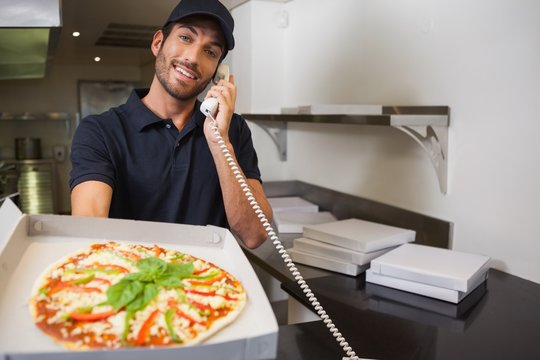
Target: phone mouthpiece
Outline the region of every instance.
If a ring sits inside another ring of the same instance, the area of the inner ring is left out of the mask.
[[[213,116],[215,113],[217,109],[218,105],[218,100],[215,98],[211,97],[203,101],[200,107],[200,110],[204,115],[209,116]]]

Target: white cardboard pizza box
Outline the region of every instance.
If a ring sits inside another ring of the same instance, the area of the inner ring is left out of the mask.
[[[315,213],[319,211],[319,207],[315,204],[308,201],[300,197],[293,196],[291,197],[272,197],[268,198],[269,203],[271,206],[274,213],[283,212],[287,211],[288,212],[294,211],[295,212],[308,212]]]
[[[211,359],[271,359],[276,357],[278,325],[269,302],[257,277],[233,235],[226,229],[210,226],[196,226],[140,221],[77,217],[57,215],[24,215],[10,201],[3,203],[0,224],[0,249],[0,359],[38,359],[42,360],[57,359],[161,359],[184,358]],[[92,243],[110,241],[129,243],[154,244],[182,251],[211,262],[231,273],[241,281],[245,288],[248,296],[246,307],[235,321],[200,345],[172,348],[139,348],[115,350],[80,351],[72,352],[56,344],[35,326],[30,315],[27,302],[35,280],[44,269],[55,261]]]
[[[339,259],[326,256],[322,256],[291,248],[286,250],[294,262],[328,270],[348,275],[355,276],[365,271],[370,265],[366,265],[362,266],[348,262]]]
[[[293,240],[293,249],[321,256],[337,258],[343,261],[359,265],[369,264],[370,261],[380,256],[394,248],[388,248],[368,253],[364,253],[333,245],[319,241],[307,238],[298,238]]]
[[[274,213],[274,221],[279,233],[302,233],[304,226],[311,224],[319,224],[328,222],[332,222],[338,220],[329,212],[308,212],[286,211]]]
[[[305,225],[303,233],[304,237],[321,241],[353,250],[367,253],[401,245],[405,243],[414,241],[415,237],[415,231],[377,223],[354,218],[334,222],[312,225]]]
[[[468,295],[487,279],[487,271],[482,274],[482,276],[475,278],[475,281],[470,284],[469,290],[464,292],[428,284],[417,282],[380,274],[375,272],[371,269],[366,270],[366,282],[380,285],[421,295],[454,303],[458,303]]]
[[[484,278],[486,273],[490,266],[490,258],[487,256],[416,244],[405,244],[371,261],[371,271],[375,274],[433,286],[463,292],[467,292],[479,284],[480,280]]]

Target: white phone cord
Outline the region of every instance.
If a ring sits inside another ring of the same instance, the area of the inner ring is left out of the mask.
[[[225,143],[221,135],[217,126],[217,122],[211,114],[205,113],[212,119],[211,128],[215,137],[218,141],[219,146],[244,193],[265,229],[289,270],[317,313],[326,325],[329,330],[336,339],[339,344],[347,354],[350,360],[359,360],[355,353],[329,317],[303,278],[275,233],[273,229],[250,190],[243,175],[240,171],[237,165]]]

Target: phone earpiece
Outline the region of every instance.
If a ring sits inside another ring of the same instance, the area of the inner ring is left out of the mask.
[[[218,101],[216,98],[210,97],[202,102],[201,107],[200,105],[200,110],[204,115],[209,116],[214,116],[215,113],[218,107]]]

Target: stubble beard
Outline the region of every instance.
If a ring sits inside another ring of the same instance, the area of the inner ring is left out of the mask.
[[[182,85],[174,85],[168,80],[168,76],[170,71],[175,71],[172,66],[168,66],[167,62],[164,55],[161,50],[157,53],[155,69],[156,71],[156,76],[158,80],[167,93],[174,98],[180,101],[184,101],[191,100],[195,98],[201,93],[203,92],[212,79],[210,79],[204,83],[194,88],[190,91],[185,91]]]

